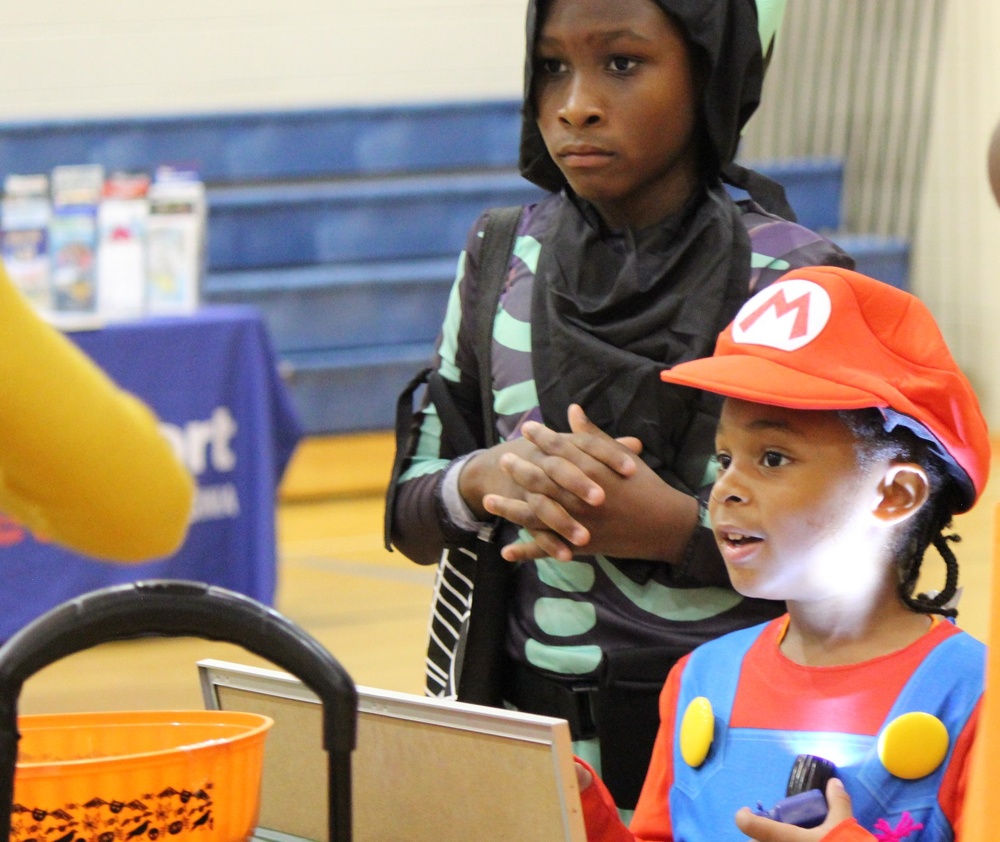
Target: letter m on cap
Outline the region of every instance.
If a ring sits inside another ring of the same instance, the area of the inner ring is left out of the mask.
[[[776,283],[757,294],[746,303],[738,314],[733,324],[732,333],[735,342],[762,345],[788,351],[795,350],[807,344],[818,335],[829,319],[831,304],[827,291],[817,284],[806,280],[791,279]]]

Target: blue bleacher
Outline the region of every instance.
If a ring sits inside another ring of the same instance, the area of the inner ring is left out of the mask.
[[[196,169],[209,185],[208,265],[202,295],[207,302],[255,304],[263,313],[281,360],[284,376],[310,434],[386,429],[392,425],[395,395],[412,373],[429,359],[468,227],[489,206],[525,203],[542,194],[515,170],[521,104],[507,101],[145,118],[0,124],[0,174],[43,172],[58,164],[97,162],[109,169],[148,170],[165,163]],[[782,183],[802,223],[818,231],[838,232],[843,174],[839,160],[757,162],[756,168]],[[908,253],[907,243],[833,232],[832,238],[857,257],[860,269],[905,288]]]
[[[507,167],[518,144],[520,103],[509,100],[407,106],[363,107],[317,110],[222,113],[114,119],[75,119],[0,123],[0,167],[2,174],[44,172],[61,163],[101,163],[108,169],[152,170],[163,163],[194,167],[209,184],[234,184],[316,178]]]
[[[272,266],[294,266],[374,260],[394,260],[458,254],[472,221],[487,207],[500,204],[522,204],[544,194],[517,174],[487,171],[415,177],[390,177],[363,181],[310,183],[250,188],[220,188],[210,193],[211,233],[209,241],[209,263],[213,271]]]
[[[883,281],[904,290],[909,290],[908,278],[910,254],[909,242],[901,238],[833,232],[830,237],[842,248],[854,257],[858,271]]]

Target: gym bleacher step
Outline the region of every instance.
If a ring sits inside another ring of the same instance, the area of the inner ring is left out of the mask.
[[[456,256],[444,257],[380,262],[376,261],[236,272],[211,273],[206,277],[203,292],[206,301],[213,303],[237,303],[255,305],[263,315],[278,353],[314,350],[318,348],[344,348],[433,341],[439,331],[457,264]]]
[[[516,166],[520,123],[521,100],[508,99],[222,113],[148,115],[111,118],[62,119],[0,122],[0,174],[48,172],[56,165],[74,163],[101,163],[109,170],[151,171],[164,164],[194,168],[209,185],[349,176]]]
[[[433,352],[433,342],[359,348],[289,352],[281,355],[281,372],[308,435],[329,433],[392,429],[396,395],[418,370],[429,363]]]
[[[491,206],[520,204],[532,201],[544,194],[516,173],[489,171],[376,179],[212,189],[209,194],[208,264],[211,271],[354,261],[366,259],[384,260],[457,254],[464,244],[469,226],[482,211]]]

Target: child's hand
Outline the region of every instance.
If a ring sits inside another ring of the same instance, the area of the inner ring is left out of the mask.
[[[668,560],[679,556],[688,534],[683,527],[693,527],[697,516],[696,500],[668,486],[636,456],[641,450],[641,443],[635,438],[613,439],[593,424],[577,404],[568,410],[571,433],[561,435],[540,424],[525,424],[523,435],[536,446],[541,458],[519,458],[522,454],[505,454],[500,465],[523,492],[510,498],[491,493],[482,500],[485,509],[525,528],[534,540],[505,546],[502,553],[508,561],[521,561],[547,556],[568,561],[579,549],[613,556]],[[670,546],[671,537],[678,537],[677,546]]]
[[[574,763],[576,776],[579,790],[581,793],[589,787],[593,782],[593,776],[589,769],[580,763],[575,761]]]
[[[591,543],[597,508],[605,504],[608,488],[636,473],[638,460],[633,457],[642,450],[641,442],[631,437],[613,439],[591,423],[578,405],[572,405],[568,412],[571,433],[558,433],[537,422],[526,423],[522,429],[523,437],[536,447],[536,453],[505,453],[499,464],[519,489],[520,494],[508,496],[493,494],[484,499],[484,507],[490,512],[520,525],[529,532],[534,540],[505,547],[505,557],[511,561],[548,556],[569,561],[575,549]]]
[[[501,466],[503,460],[509,456],[514,456],[519,459],[536,460],[543,456],[535,445],[525,438],[521,437],[494,446],[473,454],[464,465],[459,476],[459,493],[476,517],[482,520],[487,519],[490,512],[483,507],[483,498],[488,493],[519,501],[524,501],[525,490],[513,480]]]
[[[815,828],[806,829],[755,815],[749,808],[745,807],[738,811],[735,818],[738,829],[756,842],[819,842],[840,823],[853,817],[850,797],[839,779],[832,778],[828,781],[825,794],[828,806],[828,814],[823,823]]]

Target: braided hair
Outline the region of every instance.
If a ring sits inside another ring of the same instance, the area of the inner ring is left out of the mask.
[[[928,476],[930,491],[928,499],[900,533],[893,548],[899,579],[897,593],[904,604],[915,612],[955,617],[958,611],[948,605],[958,591],[958,561],[949,544],[962,540],[956,533],[944,534],[951,527],[953,514],[960,509],[961,493],[940,456],[933,452],[929,444],[915,435],[911,430],[899,426],[886,432],[881,414],[877,409],[842,410],[838,414],[855,436],[858,455],[862,467],[887,459],[920,464]],[[946,564],[945,586],[934,595],[915,592],[926,550],[932,544]]]

